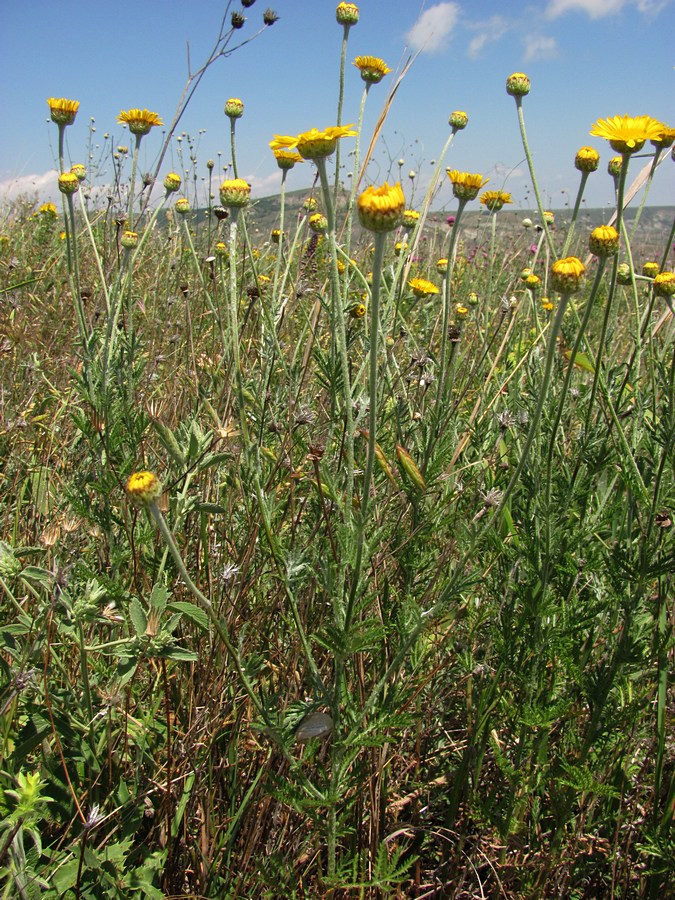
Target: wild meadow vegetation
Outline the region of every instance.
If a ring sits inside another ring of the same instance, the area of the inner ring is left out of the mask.
[[[529,79],[517,72],[495,90],[495,102],[514,102],[533,185],[533,207],[513,217],[508,194],[477,174],[444,168],[451,141],[453,165],[461,165],[461,133],[471,117],[455,111],[429,187],[370,182],[367,167],[379,134],[361,134],[362,104],[389,69],[375,56],[356,60],[365,88],[360,112],[342,113],[347,44],[359,10],[337,5],[340,102],[331,127],[271,140],[281,175],[272,228],[255,229],[256,205],[237,169],[236,124],[245,110],[238,97],[225,105],[232,137],[227,177],[191,152],[188,171],[207,178],[212,197],[197,210],[189,176],[168,172],[160,145],[154,174],[139,171],[139,147],[155,142],[160,116],[143,108],[122,112],[129,140],[105,176],[65,160],[63,135],[78,113],[77,101],[49,99],[58,139],[62,209],[28,197],[3,208],[1,225],[0,862],[4,898],[665,897],[675,881],[673,704],[675,351],[672,208],[657,221],[642,205],[675,132],[647,116],[599,120],[593,130],[613,148],[604,161],[588,146],[578,152],[579,195],[565,214],[543,210],[524,127]],[[613,178],[617,201],[613,218],[588,227],[579,211],[587,178]],[[243,14],[229,8],[208,66],[236,49]],[[317,172],[314,191],[285,196],[287,172],[297,163]],[[446,178],[453,184],[452,206],[440,212],[433,200]],[[166,136],[170,142],[199,77],[193,76]],[[628,210],[634,178],[651,164]]]

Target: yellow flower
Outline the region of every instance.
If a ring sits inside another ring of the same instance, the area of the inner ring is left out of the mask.
[[[291,170],[296,164],[304,161],[300,154],[287,150],[277,149],[273,151],[278,167],[283,170]]]
[[[658,148],[665,149],[669,148],[675,141],[675,129],[662,124],[661,129],[661,133],[659,137],[650,139],[651,144]]]
[[[355,4],[347,2],[340,2],[336,9],[336,20],[338,23],[348,27],[357,23],[359,19],[359,8]]]
[[[67,195],[76,193],[79,189],[79,180],[76,175],[72,173],[64,173],[59,176],[58,185],[60,192]]]
[[[349,313],[352,318],[357,319],[361,318],[365,315],[366,311],[366,306],[364,302],[359,302],[352,305],[349,309]]]
[[[139,237],[137,232],[128,230],[124,231],[121,237],[121,244],[124,248],[129,249],[135,248],[138,244]]]
[[[649,278],[654,278],[658,275],[660,271],[660,267],[658,263],[653,261],[648,261],[643,264],[642,269],[642,275]]]
[[[239,118],[243,115],[244,109],[244,103],[238,98],[231,98],[226,101],[224,108],[224,112],[231,120]]]
[[[317,234],[325,234],[328,228],[328,219],[321,213],[318,212],[311,215],[309,219],[309,226],[312,231]]]
[[[448,259],[444,257],[445,258],[439,258],[436,263],[436,269],[439,274],[443,275],[447,274],[448,264]]]
[[[50,110],[51,120],[60,126],[67,126],[74,122],[79,106],[79,101],[75,101],[64,98],[55,98],[51,97],[47,100]]]
[[[541,279],[534,273],[530,273],[524,280],[526,287],[531,290],[535,290],[539,287],[541,283]]]
[[[182,215],[185,215],[190,212],[190,204],[188,198],[182,197],[177,199],[175,203],[174,208],[176,212]]]
[[[475,199],[479,191],[490,179],[485,179],[479,174],[472,174],[447,168],[446,172],[453,186],[453,195],[458,199],[467,201]]]
[[[620,176],[623,164],[623,156],[619,155],[611,158],[608,163],[607,170],[612,177],[617,178]]]
[[[422,298],[440,293],[439,288],[431,282],[422,278],[413,278],[408,283],[415,296],[419,298]]]
[[[641,150],[646,140],[659,140],[664,128],[660,122],[647,115],[637,117],[623,116],[616,116],[606,119],[599,119],[592,127],[590,134],[608,140],[612,148],[618,153],[631,153]]]
[[[45,217],[56,218],[58,214],[56,208],[54,204],[50,202],[43,204],[38,208],[38,213],[44,215]]]
[[[403,215],[403,226],[408,229],[414,228],[420,218],[420,214],[418,211],[410,209],[405,209]]]
[[[545,296],[541,298],[542,307],[545,311],[549,312],[554,309],[554,305],[552,301],[547,297]]]
[[[468,116],[466,112],[458,110],[452,112],[449,118],[449,124],[455,132],[459,130],[463,130],[468,124]]]
[[[579,287],[585,272],[585,268],[582,262],[576,257],[567,257],[553,263],[551,270],[551,282],[554,290],[564,294],[570,294],[576,291]]]
[[[301,156],[305,159],[313,159],[324,158],[331,155],[336,149],[337,139],[348,136],[354,136],[358,133],[352,130],[352,125],[330,127],[320,131],[315,128],[295,136],[276,135],[270,143],[271,150],[291,149],[296,148]]]
[[[602,225],[595,228],[591,233],[589,237],[589,246],[590,252],[599,257],[613,256],[618,252],[619,246],[619,235],[617,231],[613,226]]]
[[[467,307],[460,303],[455,305],[455,313],[458,318],[462,319],[466,317],[469,311]]]
[[[178,191],[181,185],[181,175],[170,171],[164,179],[163,185],[168,194]]]
[[[369,186],[358,198],[357,202],[359,218],[363,227],[374,232],[385,232],[393,230],[400,224],[405,206],[405,198],[399,182],[392,186],[385,182],[382,186],[378,187]]]
[[[152,127],[164,125],[158,114],[147,109],[132,108],[126,111],[121,111],[116,120],[121,124],[127,124],[132,134],[139,135],[145,135],[149,133]]]
[[[375,84],[380,82],[384,76],[391,71],[387,66],[382,59],[372,56],[357,56],[353,64],[359,69],[362,80],[368,84]]]
[[[505,204],[511,204],[512,202],[510,193],[499,191],[485,191],[480,197],[480,203],[484,205],[490,212],[500,211]]]
[[[125,488],[130,499],[135,505],[148,507],[155,504],[162,492],[162,486],[156,475],[148,471],[132,473]]]
[[[508,94],[512,96],[524,96],[528,94],[530,90],[530,78],[525,74],[517,71],[508,77],[506,83],[506,89]]]
[[[251,187],[247,182],[242,179],[231,179],[223,181],[220,187],[220,199],[223,207],[228,207],[239,208],[247,206],[250,200]]]
[[[669,297],[675,295],[675,273],[669,271],[665,271],[655,276],[653,286],[655,293],[660,296]]]
[[[596,171],[599,164],[599,153],[593,148],[589,146],[585,146],[580,148],[575,157],[575,166],[579,171],[589,173]]]

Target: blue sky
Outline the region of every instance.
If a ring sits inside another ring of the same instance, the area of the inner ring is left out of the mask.
[[[491,177],[490,187],[508,190],[523,210],[534,205],[513,100],[504,90],[507,75],[522,70],[531,77],[532,89],[524,104],[527,128],[544,203],[555,209],[574,202],[579,176],[572,163],[578,147],[589,144],[601,151],[601,168],[590,177],[585,196],[588,206],[611,206],[614,191],[605,166],[613,153],[606,142],[588,135],[598,117],[648,114],[675,127],[675,57],[672,40],[675,29],[675,0],[543,0],[533,4],[498,0],[425,0],[360,0],[360,20],[349,35],[343,122],[356,122],[363,86],[352,60],[359,54],[381,56],[394,71],[369,91],[362,143],[367,142],[398,70],[409,56],[418,53],[396,96],[366,181],[380,182],[402,157],[405,191],[410,194],[409,170],[417,171],[418,199],[449,133],[448,115],[457,108],[469,113],[469,126],[456,136],[444,165]],[[100,179],[111,177],[110,149],[132,141],[116,120],[119,110],[147,106],[170,122],[186,81],[188,45],[193,70],[207,57],[228,2],[209,0],[118,0],[109,4],[46,0],[4,0],[2,72],[3,139],[0,143],[0,195],[37,192],[41,201],[54,194],[56,126],[48,122],[48,96],[78,99],[81,104],[75,124],[67,129],[69,161],[87,163],[89,154],[104,156]],[[251,182],[255,196],[277,193],[281,178],[267,143],[275,133],[291,134],[335,124],[342,29],[335,21],[336,0],[259,0],[245,12],[247,23],[236,35],[247,40],[259,29],[266,6],[274,7],[280,20],[227,59],[219,59],[206,74],[178,129],[186,135],[173,143],[162,171],[180,170],[179,146],[186,149],[190,135],[197,158],[198,182],[206,173],[206,159],[229,163],[229,122],[222,113],[226,98],[241,97],[247,109],[236,127],[239,174]],[[675,163],[669,157],[659,168],[648,202],[675,204]],[[141,169],[150,170],[163,139],[158,128],[142,142]],[[305,163],[288,174],[289,190],[310,185],[314,168]],[[645,160],[633,159],[630,174],[637,175]],[[448,184],[438,199],[453,206]],[[343,140],[343,160],[354,143]]]

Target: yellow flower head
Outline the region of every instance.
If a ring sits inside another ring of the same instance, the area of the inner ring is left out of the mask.
[[[438,259],[436,263],[436,269],[439,274],[443,275],[447,274],[448,266],[448,259],[444,257]]]
[[[357,23],[359,19],[359,8],[355,4],[347,2],[340,2],[336,9],[336,20],[338,23],[348,27]]]
[[[623,116],[616,116],[605,119],[599,119],[592,127],[590,134],[608,140],[612,148],[618,153],[631,153],[639,151],[643,146],[646,140],[659,140],[664,127],[660,122],[647,115],[637,117]]]
[[[163,185],[168,194],[178,191],[181,185],[181,175],[170,171],[164,179]]]
[[[598,152],[593,148],[589,146],[585,146],[580,148],[575,157],[575,166],[579,171],[589,173],[596,171],[598,167],[600,157]]]
[[[480,197],[480,203],[484,205],[490,212],[500,211],[505,204],[511,204],[512,202],[510,193],[499,191],[485,191]]]
[[[152,127],[164,125],[158,114],[147,109],[132,108],[126,111],[121,111],[116,120],[121,124],[127,124],[131,133],[142,136],[148,134]]]
[[[247,206],[250,200],[251,187],[247,182],[242,179],[237,178],[223,181],[220,187],[220,199],[223,207],[241,208]]]
[[[509,95],[518,97],[528,95],[531,86],[529,77],[525,74],[517,71],[508,77],[506,83],[506,90]]]
[[[457,110],[452,112],[449,118],[449,124],[452,128],[454,132],[464,129],[468,123],[468,114],[464,111]]]
[[[431,282],[422,278],[414,278],[407,282],[414,295],[419,298],[423,298],[428,296],[435,295],[440,293],[439,288]]]
[[[270,146],[273,151],[283,149],[288,150],[296,148],[302,157],[310,160],[328,157],[335,151],[338,138],[349,136],[354,136],[358,133],[352,130],[352,125],[330,127],[320,131],[315,128],[295,136],[275,135],[274,139],[270,142]]]
[[[660,273],[660,267],[658,263],[653,261],[648,261],[643,264],[642,269],[642,275],[649,278],[656,278],[654,277]]]
[[[650,139],[651,144],[657,148],[666,149],[673,145],[675,141],[675,128],[671,128],[663,124],[662,123],[660,137]]]
[[[277,149],[273,151],[278,167],[283,170],[291,170],[296,164],[304,161],[300,154],[287,150]]]
[[[607,168],[608,174],[617,179],[620,176],[623,165],[623,158],[622,154],[617,156],[613,157],[609,160]]]
[[[590,252],[599,257],[606,257],[615,255],[618,251],[619,247],[619,235],[617,231],[613,226],[606,225],[602,225],[595,228],[591,233],[589,237],[589,246]]]
[[[316,234],[326,234],[328,227],[328,220],[322,213],[316,212],[311,215],[309,219],[309,228]]]
[[[353,64],[359,69],[362,80],[368,84],[375,84],[380,82],[386,74],[392,71],[387,66],[382,59],[372,56],[357,56]]]
[[[479,174],[472,174],[447,168],[446,172],[453,186],[453,195],[458,199],[467,201],[475,199],[479,191],[490,179],[485,179]]]
[[[366,307],[365,303],[361,302],[357,302],[349,308],[349,313],[352,319],[359,319],[364,317],[366,313]]]
[[[139,237],[138,233],[130,230],[123,231],[121,238],[121,244],[124,248],[129,249],[133,249],[138,245]]]
[[[67,195],[76,193],[79,189],[79,180],[74,173],[70,172],[71,173],[64,173],[59,176],[58,185],[60,192]]]
[[[60,126],[67,126],[74,122],[79,106],[79,101],[69,100],[65,98],[55,98],[51,97],[47,100],[50,110],[50,115],[53,122]]]
[[[369,186],[358,198],[357,202],[359,218],[363,227],[374,232],[385,232],[393,230],[400,224],[405,206],[405,198],[399,182],[392,186],[385,182],[382,186],[378,187]]]
[[[675,273],[669,271],[665,271],[655,276],[653,284],[654,291],[657,295],[665,297],[672,297],[675,293]]]
[[[79,181],[85,180],[86,176],[86,167],[82,164],[76,163],[71,166],[71,170],[72,174],[75,174]]]
[[[244,103],[238,98],[231,98],[226,101],[224,108],[224,112],[231,120],[239,118],[243,115],[244,109]]]
[[[554,290],[564,294],[570,294],[575,292],[579,287],[585,272],[585,267],[581,261],[575,257],[570,257],[555,261],[551,268],[551,282]]]
[[[403,213],[403,226],[408,229],[413,229],[417,224],[420,218],[420,214],[417,210],[407,209]]]
[[[156,475],[148,471],[132,473],[125,488],[130,499],[135,505],[149,507],[156,503],[162,492],[162,486]]]
[[[43,204],[38,208],[38,213],[48,218],[56,218],[58,214],[56,208],[54,204],[50,202]]]

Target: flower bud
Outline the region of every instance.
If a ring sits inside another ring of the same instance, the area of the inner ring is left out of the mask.
[[[357,24],[359,20],[359,8],[355,4],[346,2],[340,2],[336,9],[336,21],[340,24],[346,26],[351,26]]]
[[[619,234],[613,226],[602,225],[594,229],[589,236],[589,248],[591,253],[599,257],[606,257],[615,255],[618,251],[619,245]]]
[[[243,114],[244,110],[244,103],[238,98],[231,98],[226,101],[224,108],[225,114],[232,120],[240,118]]]
[[[569,257],[553,262],[551,270],[551,282],[553,289],[563,294],[571,294],[577,291],[579,288],[585,272],[585,268],[582,262],[576,257]]]
[[[142,471],[131,474],[126,486],[127,494],[132,503],[138,506],[147,507],[154,505],[159,498],[162,492],[162,487],[161,483],[155,474],[147,471]]]
[[[506,83],[506,89],[508,94],[515,97],[524,96],[528,94],[530,90],[530,79],[525,73],[518,72],[508,76]]]

